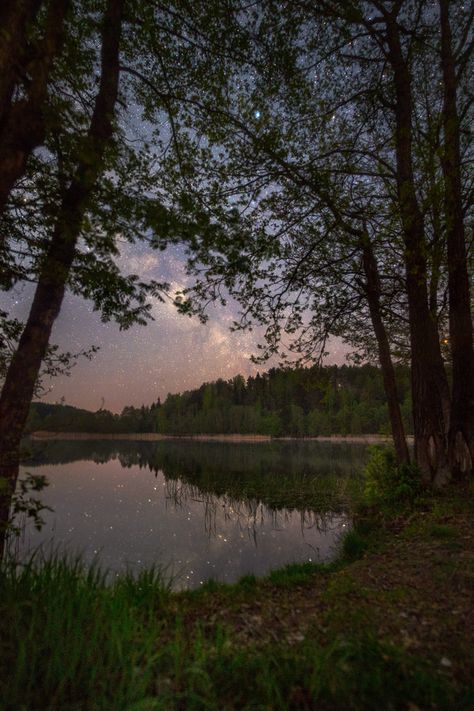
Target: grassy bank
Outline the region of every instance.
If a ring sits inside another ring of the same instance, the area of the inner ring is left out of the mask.
[[[262,581],[249,576],[233,587],[209,583],[199,591],[171,594],[157,573],[149,572],[136,579],[125,576],[108,586],[98,571],[84,571],[78,563],[56,560],[39,566],[5,567],[1,575],[0,640],[0,697],[4,709],[125,709],[132,711],[159,709],[287,709],[472,709],[474,705],[472,649],[474,645],[472,594],[474,578],[474,537],[471,530],[474,496],[471,488],[418,499],[416,506],[392,508],[376,518],[367,510],[345,541],[341,560],[329,566],[299,565],[277,571]]]

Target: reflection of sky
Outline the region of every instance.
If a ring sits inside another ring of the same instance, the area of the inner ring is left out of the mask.
[[[221,378],[228,379],[239,373],[247,376],[265,368],[251,364],[250,355],[255,354],[259,335],[258,330],[248,333],[230,333],[229,328],[236,316],[237,306],[231,304],[225,308],[211,306],[208,324],[203,325],[196,319],[180,316],[170,303],[156,303],[153,307],[154,320],[145,327],[138,326],[122,333],[114,323],[103,324],[89,302],[68,293],[53,332],[52,341],[65,350],[78,352],[95,344],[101,349],[91,362],[83,359],[74,368],[70,377],[55,378],[52,391],[45,397],[46,401],[57,402],[64,396],[68,404],[95,410],[100,407],[103,398],[107,409],[118,412],[126,405],[150,404],[170,392],[179,392],[199,386],[203,382]],[[164,252],[152,252],[143,245],[124,244],[120,262],[124,272],[139,274],[142,278],[170,282],[176,290],[186,285],[184,248],[174,247]],[[31,295],[31,286],[16,287],[11,294],[1,296],[0,307],[4,308],[13,316],[22,319],[27,316]],[[330,362],[342,362],[344,350],[333,341]]]
[[[251,507],[244,502],[236,503],[223,498],[196,495],[194,488],[173,492],[160,471],[157,476],[136,466],[124,469],[117,459],[103,464],[86,461],[77,461],[70,464],[35,467],[35,473],[47,475],[50,485],[41,495],[43,503],[53,508],[54,512],[44,514],[46,524],[40,533],[28,530],[19,546],[22,553],[42,543],[72,552],[82,552],[87,563],[97,558],[105,569],[119,570],[128,565],[134,570],[155,564],[168,566],[179,579],[176,585],[196,587],[208,577],[230,582],[246,574],[262,575],[273,569],[294,561],[325,560],[332,555],[337,539],[348,520],[340,515],[323,519],[310,514],[303,515],[296,511],[281,511],[275,514],[262,505]]]

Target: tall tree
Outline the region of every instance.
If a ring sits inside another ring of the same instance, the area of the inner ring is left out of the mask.
[[[321,294],[327,273],[331,273],[334,282],[344,278],[343,271],[351,272],[352,295],[345,304],[351,313],[359,299],[370,300],[369,318],[374,319],[381,364],[386,373],[387,395],[397,452],[401,463],[409,459],[402,423],[392,360],[380,304],[378,267],[362,222],[370,218],[369,199],[364,182],[371,173],[354,171],[343,184],[340,169],[337,179],[332,178],[328,162],[320,159],[326,151],[329,159],[335,157],[334,142],[342,137],[334,132],[331,99],[338,103],[325,83],[321,92],[313,92],[313,72],[298,71],[298,59],[307,60],[304,39],[295,40],[293,23],[279,25],[278,19],[250,18],[248,65],[243,68],[239,57],[236,71],[223,89],[221,77],[210,72],[200,98],[185,96],[181,87],[187,83],[178,77],[170,94],[188,108],[188,119],[204,132],[211,125],[213,138],[224,145],[224,168],[211,152],[207,156],[210,167],[203,195],[194,203],[201,209],[206,204],[214,219],[226,219],[215,207],[223,193],[233,194],[235,203],[253,214],[246,234],[241,221],[241,238],[236,240],[235,235],[222,246],[226,258],[209,256],[209,242],[203,244],[199,256],[209,269],[206,278],[196,291],[205,302],[210,294],[217,298],[222,287],[231,288],[233,293],[245,306],[243,322],[249,324],[249,316],[267,322],[268,354],[274,353],[281,330],[278,319],[287,320],[288,328],[293,334],[302,327],[303,293]],[[314,296],[312,326],[318,325],[319,334],[315,342],[316,327],[311,330],[312,341],[305,344],[314,352],[318,342],[324,347],[327,336],[341,318],[336,309],[329,318],[321,319],[320,299]],[[347,269],[340,254],[331,254],[331,248],[339,236],[346,245]],[[356,254],[365,273],[362,286],[356,280],[352,266]],[[181,136],[183,147],[175,140],[179,165],[189,142]],[[188,194],[197,185],[190,170],[186,188]],[[276,52],[286,64],[280,74],[276,66]],[[275,266],[262,269],[261,264],[274,258]],[[256,34],[253,30],[252,21],[262,22]],[[323,120],[318,102],[326,101]],[[202,271],[198,259],[190,267]],[[340,153],[346,159],[349,152],[341,146]],[[264,278],[269,286],[256,287]],[[330,134],[332,142],[324,140],[325,132]],[[326,69],[333,68],[334,62],[328,60]],[[295,53],[299,41],[304,50]],[[238,111],[237,106],[246,106],[244,113]],[[196,177],[202,170],[201,164],[196,170]],[[303,341],[300,337],[297,346],[300,350]],[[290,38],[289,42],[282,38],[286,33]],[[365,93],[376,93],[377,87]],[[287,319],[290,307],[293,315]]]
[[[52,327],[60,310],[88,203],[104,168],[104,157],[113,135],[115,105],[117,100],[119,75],[119,53],[122,18],[122,2],[109,0],[103,19],[100,73],[100,83],[89,128],[82,152],[77,161],[75,172],[64,195],[51,239],[43,262],[29,316],[6,375],[0,399],[0,463],[11,465],[18,457],[18,448],[39,372],[48,347]]]
[[[473,51],[473,12],[463,28],[464,41],[457,53],[457,62],[454,52],[449,9],[452,4],[447,0],[440,0],[441,61],[443,84],[443,120],[444,138],[442,150],[442,159],[444,182],[444,210],[448,263],[449,323],[450,343],[452,359],[452,403],[449,433],[449,453],[452,468],[456,474],[472,470],[474,459],[474,353],[470,290],[464,219],[461,148],[460,134],[461,126],[458,113],[457,96],[459,76],[467,71]]]
[[[1,256],[2,286],[7,289],[17,281],[37,282],[31,310],[7,369],[0,399],[0,462],[7,489],[2,489],[0,519],[4,524],[17,471],[16,464],[20,438],[52,330],[67,289],[92,301],[104,320],[115,319],[122,328],[151,319],[150,296],[159,299],[165,285],[152,281],[145,283],[136,275],[122,273],[117,262],[121,255],[118,244],[146,239],[155,231],[179,240],[179,228],[166,206],[166,194],[157,191],[154,177],[161,147],[144,124],[148,119],[141,85],[137,86],[133,73],[148,62],[147,52],[165,51],[160,73],[164,78],[179,60],[179,37],[172,21],[166,30],[163,47],[152,47],[144,39],[160,21],[160,14],[171,19],[181,4],[144,3],[134,0],[87,0],[71,3],[74,11],[66,18],[67,0],[52,0],[25,16],[22,55],[29,64],[16,66],[15,85],[0,148],[5,153],[5,207],[0,212],[1,233],[5,240]],[[24,129],[31,119],[40,130],[26,148],[22,141],[31,138]],[[157,133],[165,145],[169,130],[163,124]],[[7,173],[12,162],[22,168],[14,174]],[[191,228],[198,234],[205,224]],[[17,126],[11,122],[16,110]]]
[[[448,428],[449,398],[448,384],[443,364],[437,328],[429,310],[425,230],[422,212],[417,198],[413,164],[413,79],[407,52],[402,47],[399,3],[388,9],[381,3],[374,3],[380,13],[380,19],[383,24],[383,33],[378,32],[376,36],[385,43],[387,58],[392,70],[395,93],[394,117],[398,199],[405,244],[405,265],[410,324],[412,391],[414,413],[416,460],[424,474],[430,481],[433,477],[442,484],[449,476],[446,446],[445,442]]]

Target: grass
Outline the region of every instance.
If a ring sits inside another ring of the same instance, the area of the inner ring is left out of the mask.
[[[170,593],[156,572],[149,571],[134,579],[126,574],[112,585],[107,585],[103,574],[96,569],[85,570],[78,560],[54,558],[38,567],[32,563],[23,567],[7,566],[2,569],[0,581],[0,623],[2,650],[0,665],[0,695],[6,708],[68,708],[97,699],[97,709],[105,699],[115,699],[119,709],[146,694],[157,657],[156,639],[162,625],[157,614]]]
[[[345,560],[350,561],[357,560],[362,557],[367,550],[369,545],[366,537],[360,533],[356,528],[346,533],[342,541],[342,555]]]
[[[185,709],[397,709],[474,709],[469,629],[463,622],[469,612],[473,573],[467,549],[474,498],[471,490],[421,498],[415,503],[398,507],[375,520],[366,511],[342,542],[340,559],[330,564],[289,565],[261,580],[248,575],[232,586],[210,581],[196,591],[173,593],[159,571],[125,575],[110,582],[98,569],[85,569],[79,560],[56,557],[19,566],[4,564],[0,571],[0,707],[6,711],[47,709],[101,711],[141,711]]]
[[[451,540],[457,538],[459,534],[456,529],[452,526],[444,524],[432,524],[430,528],[430,534],[433,538],[444,539],[449,539]]]
[[[171,614],[169,604],[172,596],[155,573],[147,573],[135,579],[127,576],[108,586],[98,570],[85,571],[77,561],[55,559],[38,569],[31,565],[18,569],[7,567],[1,577],[1,624],[2,654],[0,691],[4,709],[113,709],[131,711],[148,711],[154,709],[291,708],[311,708],[379,709],[382,698],[386,709],[399,708],[402,701],[409,700],[416,704],[436,703],[436,708],[448,708],[453,699],[442,680],[422,660],[407,656],[395,646],[378,641],[371,633],[338,635],[326,646],[306,638],[296,644],[273,644],[254,649],[233,644],[231,636],[220,625],[209,631],[198,622],[189,630],[179,613]],[[315,572],[294,566],[286,571],[287,578],[299,583]],[[240,583],[241,592],[251,593],[257,583],[248,579]]]

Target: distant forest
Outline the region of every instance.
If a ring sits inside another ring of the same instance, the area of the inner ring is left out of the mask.
[[[372,365],[350,366],[349,365],[290,369],[271,369],[266,373],[245,379],[239,375],[227,381],[220,379],[181,394],[169,394],[164,403],[158,401],[150,406],[134,407],[127,405],[119,415],[104,409],[92,412],[62,404],[32,403],[26,432],[37,430],[104,433],[155,432],[174,435],[203,434],[251,433],[278,436],[356,435],[377,433],[388,434],[390,429],[381,371]],[[409,368],[398,365],[397,370],[401,407],[407,432],[412,433]]]

